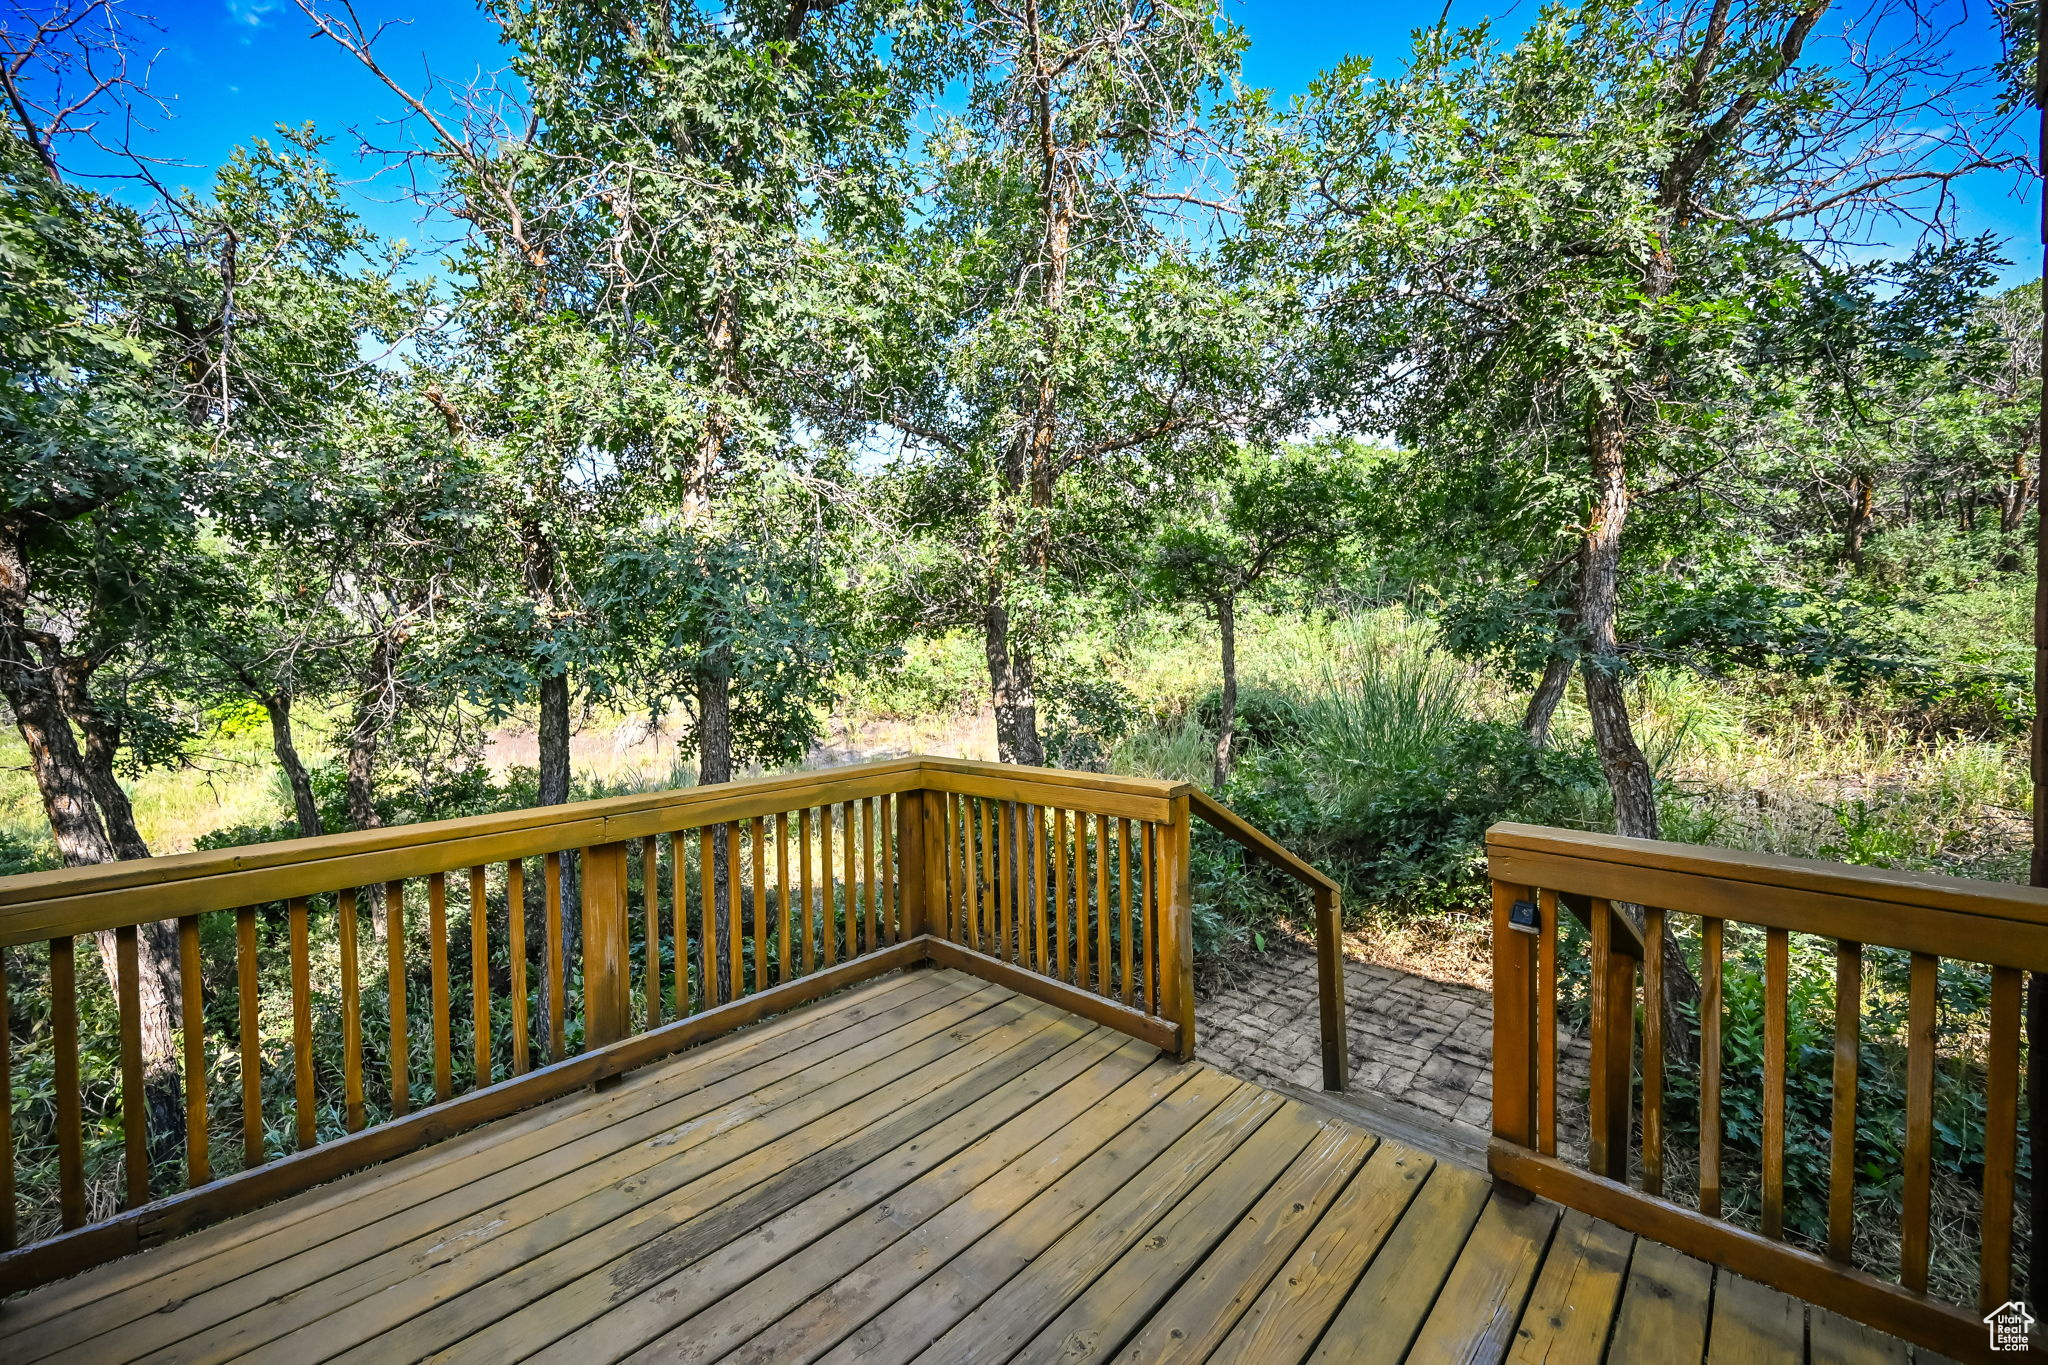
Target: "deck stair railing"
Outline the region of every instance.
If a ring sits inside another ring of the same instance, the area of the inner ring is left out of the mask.
[[[62,1277],[587,1085],[866,978],[928,959],[975,973],[1189,1057],[1195,1042],[1188,836],[1193,808],[1295,875],[1322,879],[1186,784],[915,756],[789,776],[0,879],[0,1137],[0,1294]],[[138,934],[164,924],[176,943],[178,1051],[169,1076],[150,1074],[143,1051]],[[82,1075],[94,935],[110,941],[117,1075]],[[14,1056],[9,1004],[40,1027],[22,1031],[45,1056]],[[265,1014],[265,996],[290,1000],[289,1013]],[[1317,901],[1334,915],[1333,885]]]
[[[1989,1341],[1979,1318],[2013,1297],[2020,1134],[2022,973],[2048,971],[2048,890],[1502,823],[1487,835],[1494,904],[1494,1134],[1489,1163],[1497,1179],[1620,1225],[1885,1331],[1960,1358],[1978,1358]],[[1982,1118],[1981,1171],[1967,1200],[1977,1207],[1938,1235],[1935,1220],[1938,1075],[1941,1100]],[[1873,1169],[1896,1182],[1902,1214],[1885,1264],[1858,1243],[1858,1185]],[[1824,1226],[1794,1227],[1788,1204],[1788,1143],[1818,1166],[1817,1146],[1826,1152]],[[1565,999],[1582,1000],[1589,1046],[1584,1101],[1559,1065]],[[1975,1305],[1947,1301],[1929,1275],[1936,1254],[1975,1253]],[[1821,1035],[1806,1052],[1827,1073],[1824,1132],[1796,1120],[1821,1106],[1819,1077],[1802,1081],[1787,1041],[1795,1023]],[[1859,1093],[1868,1061],[1903,1077],[1903,1117],[1880,1121],[1876,1095]],[[1560,1147],[1560,1109],[1585,1115],[1584,1165]],[[1698,1147],[1675,1150],[1670,1121],[1681,1088]],[[1757,1113],[1724,1108],[1739,1078],[1744,1095],[1760,1080]],[[1668,1010],[1669,994],[1696,979],[1697,1007]],[[1744,1177],[1735,1183],[1729,1156],[1740,1124]],[[1969,998],[1952,1029],[1941,1027],[1958,995]],[[1747,1074],[1753,1049],[1760,1052],[1760,1077]]]

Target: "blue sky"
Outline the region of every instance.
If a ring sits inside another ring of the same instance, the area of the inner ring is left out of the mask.
[[[171,103],[174,116],[160,121],[146,144],[153,154],[197,168],[170,177],[200,183],[237,143],[269,132],[274,124],[311,121],[336,138],[333,157],[355,183],[365,218],[378,231],[424,243],[438,235],[420,227],[394,173],[356,157],[357,135],[397,137],[378,124],[394,112],[393,98],[330,42],[308,38],[309,26],[290,0],[160,0],[139,6],[162,26],[153,88]],[[1442,5],[1360,0],[1329,3],[1234,0],[1230,11],[1250,37],[1245,77],[1284,96],[1301,91],[1317,73],[1347,54],[1370,55],[1383,70],[1399,67],[1414,27],[1434,21]],[[357,0],[364,17],[408,21],[389,30],[378,48],[395,74],[419,84],[428,70],[444,80],[466,81],[499,65],[492,27],[472,5],[455,0],[407,4],[399,0]],[[1961,225],[1966,232],[1992,231],[2012,240],[2006,255],[2022,258],[2008,278],[2032,278],[2039,259],[2034,208],[2014,197],[2012,179],[1985,177],[1961,187]],[[1979,58],[1996,47],[1987,0],[1930,0],[1962,22],[1966,56]],[[1504,4],[1453,0],[1452,18],[1468,24],[1491,14],[1504,31],[1517,31],[1535,13],[1535,0]]]

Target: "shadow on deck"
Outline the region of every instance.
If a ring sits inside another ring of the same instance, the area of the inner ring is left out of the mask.
[[[970,975],[933,969],[896,972],[636,1072],[19,1298],[0,1310],[0,1355],[10,1361],[435,1360],[690,1361],[1188,1361],[1605,1360],[1909,1361],[1904,1344],[1588,1216],[1497,1194],[1485,1176],[1337,1118]]]

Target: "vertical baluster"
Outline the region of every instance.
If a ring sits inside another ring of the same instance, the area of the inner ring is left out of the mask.
[[[1830,1148],[1830,1192],[1828,1222],[1828,1255],[1845,1263],[1851,1261],[1854,1234],[1855,1136],[1860,1056],[1860,1015],[1862,991],[1862,953],[1860,943],[1839,941],[1836,948],[1835,1020]]]
[[[756,816],[751,824],[751,874],[754,941],[754,990],[758,992],[768,987],[767,969],[766,878],[765,834],[763,818]]]
[[[1643,978],[1642,1115],[1642,1188],[1648,1194],[1661,1197],[1663,1190],[1664,1132],[1662,1111],[1665,1055],[1663,1008],[1663,991],[1665,911],[1657,906],[1645,906]]]
[[[1035,971],[1048,976],[1053,970],[1049,943],[1048,892],[1049,854],[1046,825],[1047,812],[1043,807],[1032,806],[1030,810],[1034,910],[1035,916],[1036,958]]]
[[[893,946],[900,939],[899,883],[903,876],[899,822],[901,818],[901,797],[892,793],[878,798],[879,806],[878,842],[880,869],[878,885],[882,895],[881,915],[882,941],[885,946]]]
[[[962,902],[964,891],[960,874],[959,825],[956,808],[957,796],[951,793],[934,793],[943,835],[940,847],[939,866],[942,883],[943,919],[940,926],[942,937],[951,942],[964,942]]]
[[[183,1040],[187,1173],[187,1188],[195,1188],[211,1181],[208,1081],[205,1052],[204,985],[201,967],[199,919],[196,913],[179,919],[181,1014]],[[4,1084],[0,1084],[0,1094],[6,1094]],[[5,1144],[0,1142],[0,1150],[10,1150]]]
[[[471,1009],[473,1028],[473,1089],[489,1086],[494,1078],[492,1057],[487,869],[479,865],[469,871],[469,906],[471,937]]]
[[[1702,920],[1701,1083],[1699,1210],[1710,1218],[1721,1216],[1721,1149],[1722,1141],[1721,1096],[1723,969],[1723,920],[1709,917]]]
[[[1133,967],[1132,998],[1135,1007],[1148,1013],[1152,1011],[1152,997],[1150,901],[1152,869],[1148,821],[1135,821],[1129,826],[1127,855],[1131,863],[1132,900],[1133,908],[1130,926]]]
[[[367,1120],[362,1071],[363,1059],[359,958],[358,889],[351,888],[340,891],[337,901],[337,919],[344,1068],[344,1121],[347,1132],[361,1131]],[[195,921],[193,961],[197,961],[197,938]]]
[[[994,908],[995,883],[991,826],[991,802],[981,799],[971,799],[972,818],[977,828],[970,832],[970,860],[977,846],[975,842],[978,834],[980,874],[975,886],[975,946],[981,951],[992,955],[996,953],[994,926],[996,919]]]
[[[1007,826],[1008,806],[1006,802],[986,801],[984,805],[987,817],[984,829],[984,859],[988,866],[985,909],[986,915],[985,931],[990,945],[985,951],[1007,960],[1009,946],[1008,831]]]
[[[1990,1039],[1986,1062],[1987,1069],[1985,1157],[1981,1225],[1979,1312],[1988,1313],[2010,1299],[2020,1062],[2021,974],[2016,968],[1996,967],[1991,969]]]
[[[891,917],[888,942],[893,945],[922,934],[931,934],[938,903],[943,901],[943,865],[938,863],[933,800],[925,793],[916,790],[891,794],[887,799],[888,817],[883,828],[889,851],[884,866],[889,869],[887,908]],[[911,841],[913,830],[918,838],[914,846]]]
[[[778,944],[778,981],[791,980],[792,945],[791,937],[797,930],[790,893],[789,840],[789,813],[775,815],[776,837],[776,881],[779,919]]]
[[[676,924],[676,987],[668,999],[668,1012],[682,1020],[690,1011],[690,849],[688,831],[677,830],[668,837],[668,906]]]
[[[861,875],[860,849],[861,839],[861,804],[857,799],[841,803],[841,841],[843,889],[843,904],[840,922],[843,935],[842,952],[849,959],[860,955],[863,950],[861,938],[861,913],[864,885]]]
[[[389,1011],[389,1059],[391,1116],[399,1117],[409,1113],[409,1043],[407,1018],[405,943],[406,938],[403,883],[391,880],[384,885],[387,939],[387,987]]]
[[[525,1074],[531,1066],[529,1033],[526,928],[525,867],[523,859],[513,859],[507,862],[508,950],[510,957],[510,973],[512,1069],[514,1075]]]
[[[1589,1164],[1594,1174],[1613,1179],[1627,1179],[1627,1145],[1626,1084],[1617,1098],[1610,1062],[1618,1049],[1626,1056],[1628,1047],[1612,1038],[1624,1004],[1614,999],[1617,976],[1613,966],[1618,955],[1613,944],[1613,909],[1607,900],[1592,897],[1588,902],[1590,931],[1589,1000],[1591,1042],[1591,1073],[1588,1099]],[[1624,1108],[1619,1120],[1612,1112],[1618,1102]]]
[[[294,1096],[295,1137],[298,1151],[310,1148],[317,1143],[317,1116],[314,1080],[314,1045],[312,1033],[310,969],[309,914],[306,898],[291,898],[287,907],[290,948],[291,985],[293,1014]]]
[[[974,837],[974,810],[972,798],[952,793],[947,798],[954,810],[957,840],[951,855],[955,863],[956,881],[956,900],[959,908],[958,941],[965,946],[975,946],[977,929],[976,897],[978,889],[977,866]]]
[[[1141,824],[1142,869],[1145,876],[1146,890],[1141,902],[1141,979],[1150,1013],[1161,1015],[1167,994],[1166,974],[1169,964],[1164,948],[1167,912],[1167,888],[1162,878],[1161,855],[1163,844],[1158,824],[1148,821]]]
[[[560,1062],[566,1056],[566,991],[563,955],[563,872],[562,853],[557,851],[546,854],[543,865],[545,986],[549,1029],[548,1062]]]
[[[878,816],[878,804],[876,798],[869,798],[862,813],[862,850],[864,951],[872,952],[879,946],[878,929],[878,892],[876,850],[876,824]]]
[[[1538,892],[1537,968],[1534,999],[1535,1031],[1534,1041],[1536,1114],[1536,1148],[1542,1155],[1556,1155],[1557,1093],[1557,927],[1558,903],[1554,892],[1547,889]]]
[[[430,980],[434,1083],[437,1101],[445,1102],[453,1096],[450,972],[446,904],[446,875],[437,872],[428,877]]]
[[[1113,969],[1110,939],[1111,907],[1108,878],[1112,857],[1110,843],[1108,816],[1098,813],[1095,820],[1096,836],[1094,849],[1096,868],[1096,925],[1098,993],[1107,998],[1113,991]]]
[[[985,953],[994,954],[992,926],[995,918],[992,897],[994,893],[988,802],[978,798],[962,797],[967,832],[965,845],[966,873],[970,890],[972,946]]]
[[[1033,877],[1036,859],[1033,848],[1034,808],[1024,803],[1014,803],[1011,810],[1014,829],[1013,846],[1015,912],[1016,961],[1027,970],[1036,970],[1033,959],[1034,953]]]
[[[745,952],[743,915],[742,848],[742,824],[735,821],[722,825],[727,868],[725,941],[727,970],[727,1000],[739,1000],[745,993]]]
[[[822,941],[824,966],[829,968],[837,962],[837,941],[835,900],[836,894],[835,881],[836,873],[833,856],[834,808],[828,804],[819,807],[820,873],[820,913],[819,933]]]
[[[15,1157],[12,1123],[12,1057],[10,1004],[7,971],[8,949],[0,946],[0,1250],[10,1250],[15,1246],[18,1235],[16,1200]]]
[[[1091,928],[1089,911],[1091,882],[1087,814],[1076,810],[1072,816],[1073,897],[1073,946],[1074,984],[1081,990],[1091,990]]]
[[[1901,1239],[1901,1283],[1908,1289],[1923,1293],[1927,1289],[1930,1242],[1933,1087],[1937,1045],[1936,1028],[1939,960],[1930,954],[1914,953],[1911,960],[1907,1039],[1907,1097]]]
[[[1784,1143],[1789,937],[1784,929],[1766,929],[1765,1027],[1761,1228],[1766,1237],[1783,1237]]]
[[[804,970],[807,974],[816,971],[818,963],[818,933],[813,916],[815,888],[812,859],[813,827],[816,822],[815,813],[810,807],[799,812],[799,874],[804,938],[803,953]]]
[[[717,924],[715,868],[716,864],[715,827],[707,825],[699,830],[699,981],[696,1010],[708,1009],[715,1004],[718,987],[717,946],[719,936]]]
[[[1070,961],[1068,895],[1068,812],[1063,808],[1055,809],[1052,851],[1054,873],[1054,899],[1055,968],[1057,979],[1068,982]]]
[[[653,1030],[662,1023],[663,981],[660,946],[659,846],[657,836],[650,833],[641,840],[642,868],[642,903],[644,919],[644,954],[643,988],[647,1030]]]
[[[265,1161],[265,1141],[261,1095],[261,1064],[256,909],[248,906],[237,909],[237,953],[244,1154],[244,1169],[252,1169]]]
[[[1121,1002],[1128,1006],[1133,1000],[1133,949],[1131,887],[1132,877],[1132,828],[1129,818],[1119,818],[1117,828],[1117,872],[1120,943],[1118,958]]]
[[[52,1016],[52,1037],[59,1172],[60,1226],[67,1230],[83,1226],[86,1216],[74,939],[68,936],[50,940],[50,969]]]
[[[133,1208],[149,1202],[150,1182],[147,1111],[142,1053],[138,931],[135,925],[123,925],[115,929],[122,1116],[126,1186],[122,1208]]]

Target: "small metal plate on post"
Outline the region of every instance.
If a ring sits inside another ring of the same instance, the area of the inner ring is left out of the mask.
[[[1517,900],[1511,906],[1508,919],[1510,927],[1524,932],[1535,933],[1539,931],[1540,925],[1539,911],[1536,903],[1528,900]]]

